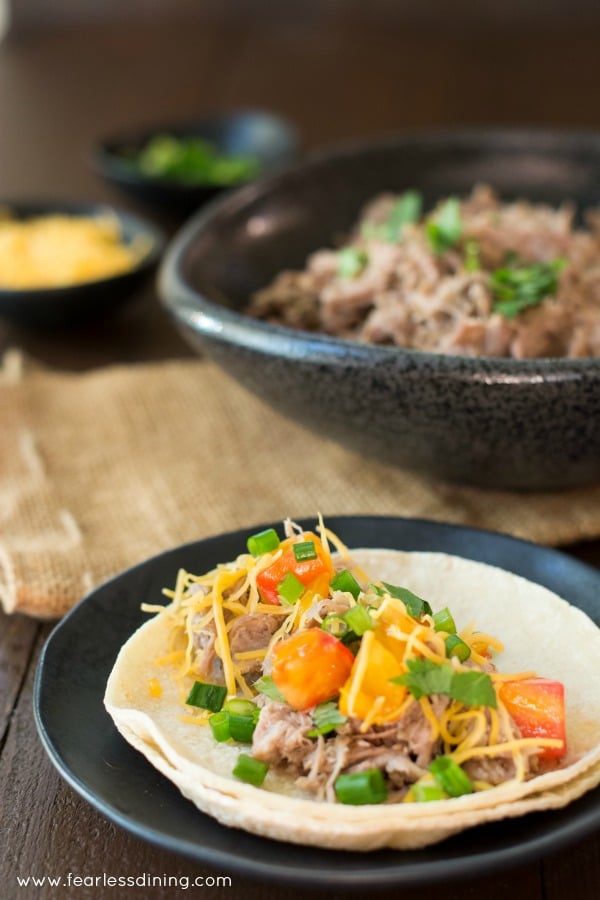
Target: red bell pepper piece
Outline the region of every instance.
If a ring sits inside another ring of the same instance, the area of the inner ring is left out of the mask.
[[[289,638],[275,644],[272,653],[272,677],[275,684],[288,703],[295,709],[302,711],[337,696],[350,675],[355,658],[351,651],[338,639],[329,633],[319,628],[313,628],[297,632]]]
[[[256,580],[256,584],[263,599],[267,602],[278,605],[281,603],[277,588],[283,579],[288,573],[292,573],[300,582],[308,588],[318,577],[325,575],[333,576],[333,568],[329,558],[325,552],[319,539],[311,533],[306,533],[298,540],[305,541],[313,540],[317,556],[313,559],[297,561],[294,554],[293,545],[286,549],[278,559],[270,566],[259,573]]]
[[[498,694],[524,738],[553,738],[562,740],[562,747],[554,748],[542,748],[539,754],[540,759],[556,759],[565,755],[567,747],[566,736],[565,704],[564,687],[562,683],[543,678],[535,678],[503,682]]]

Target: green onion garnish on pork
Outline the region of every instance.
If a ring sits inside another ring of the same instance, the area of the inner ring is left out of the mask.
[[[415,783],[410,789],[410,797],[417,803],[428,802],[446,799],[447,795],[443,789],[436,783]]]
[[[339,802],[351,805],[359,805],[381,803],[387,798],[387,787],[384,776],[380,770],[375,768],[361,772],[351,773],[339,775],[334,784],[334,789]]]
[[[349,570],[345,569],[340,572],[331,580],[331,589],[350,593],[356,600],[361,592],[361,587]]]
[[[227,688],[224,686],[204,683],[196,680],[189,693],[186,704],[200,708],[206,709],[212,712],[220,712],[227,695]]]
[[[276,549],[280,546],[280,541],[279,537],[274,529],[270,528],[249,537],[247,543],[248,551],[254,556],[258,556]]]
[[[293,547],[294,556],[297,562],[315,559],[317,558],[317,553],[314,541],[311,540],[307,541],[302,541],[294,544]]]
[[[348,610],[343,617],[352,632],[359,637],[363,635],[366,631],[371,630],[375,627],[374,621],[365,607],[360,605],[356,605]]]
[[[439,756],[432,761],[429,766],[429,770],[434,777],[440,788],[450,797],[457,797],[466,794],[472,793],[474,789],[471,780],[461,767],[452,758],[445,756]]]
[[[306,589],[304,584],[291,572],[288,572],[281,581],[277,584],[277,592],[279,597],[284,604],[291,605],[295,604],[302,595]]]
[[[449,657],[455,656],[462,662],[466,661],[471,656],[471,651],[468,645],[459,637],[455,634],[450,634],[445,640],[446,656]]]
[[[456,634],[456,625],[452,615],[447,606],[433,615],[434,629],[437,632],[445,632],[450,635],[452,634]]]
[[[479,251],[479,245],[477,241],[473,239],[465,241],[464,250],[464,267],[466,271],[470,273],[478,271],[480,268]]]
[[[255,786],[261,786],[265,778],[269,768],[267,764],[248,755],[241,753],[233,770],[232,774],[240,780]]]
[[[231,737],[229,722],[229,714],[225,711],[222,710],[209,717],[208,721],[214,738],[218,742],[224,742],[230,739]]]

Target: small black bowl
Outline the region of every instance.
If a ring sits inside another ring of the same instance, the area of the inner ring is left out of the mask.
[[[165,237],[160,229],[136,216],[107,205],[73,202],[60,202],[44,201],[21,202],[1,201],[0,207],[10,212],[15,219],[24,220],[53,214],[91,217],[109,214],[117,219],[120,225],[123,240],[127,245],[140,238],[147,239],[148,251],[134,267],[120,274],[63,287],[20,289],[0,289],[0,316],[26,327],[37,328],[57,328],[84,322],[110,314],[135,296],[136,291],[154,270],[166,243]]]
[[[232,189],[233,185],[182,184],[170,179],[148,177],[132,166],[132,157],[144,147],[151,138],[162,134],[180,138],[198,137],[208,141],[219,153],[248,155],[256,158],[260,166],[258,177],[274,174],[296,161],[299,151],[299,141],[297,131],[290,123],[270,113],[256,110],[241,110],[186,122],[159,124],[106,138],[98,142],[92,150],[91,163],[95,170],[107,180],[139,201],[172,214],[186,216],[224,190]]]
[[[283,269],[302,267],[308,254],[348,232],[365,202],[382,191],[422,190],[428,205],[443,196],[468,193],[476,182],[488,182],[506,197],[523,196],[556,204],[570,198],[581,208],[600,204],[600,134],[505,130],[471,130],[402,137],[325,152],[286,173],[235,193],[193,218],[175,239],[165,255],[158,288],[177,324],[192,345],[207,352],[245,386],[294,419],[361,452],[448,480],[503,489],[556,489],[600,481],[600,359],[537,359],[471,358],[364,344],[269,324],[244,314],[249,296]]]

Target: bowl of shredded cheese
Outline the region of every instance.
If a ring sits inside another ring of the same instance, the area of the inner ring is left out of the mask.
[[[0,316],[31,326],[56,326],[97,317],[112,312],[124,302],[134,297],[137,289],[154,268],[164,247],[164,237],[159,229],[138,217],[111,207],[79,203],[0,203]]]

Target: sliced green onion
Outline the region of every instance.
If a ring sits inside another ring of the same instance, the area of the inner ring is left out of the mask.
[[[462,639],[455,634],[451,634],[445,639],[446,655],[448,658],[455,656],[462,662],[466,661],[471,656],[471,649]]]
[[[248,716],[235,715],[229,712],[229,725],[230,735],[232,739],[241,743],[251,743],[254,731],[257,723],[257,719],[254,715]]]
[[[258,556],[276,549],[280,546],[280,541],[279,537],[274,529],[270,528],[256,534],[248,538],[247,545],[248,551],[254,556]]]
[[[464,262],[464,267],[467,272],[474,272],[480,270],[479,251],[479,245],[477,241],[473,239],[466,241],[464,248],[465,253]]]
[[[300,562],[302,561],[316,559],[317,555],[316,547],[314,541],[311,540],[299,542],[293,545],[293,550],[296,561]]]
[[[381,803],[387,798],[387,786],[381,770],[375,768],[366,771],[339,775],[334,784],[334,789],[338,800],[342,803],[352,805],[359,805]]]
[[[432,615],[432,610],[430,604],[426,601],[416,595],[407,588],[395,586],[382,581],[383,586],[391,596],[402,601],[405,605],[408,613],[414,618],[419,619],[425,614]]]
[[[233,770],[232,774],[240,780],[251,784],[255,786],[262,786],[268,770],[269,765],[246,754],[240,753],[236,765]]]
[[[220,711],[227,694],[227,688],[224,686],[203,683],[199,681],[194,682],[185,704],[209,710],[216,713]]]
[[[456,626],[452,615],[447,606],[433,615],[434,629],[436,631],[446,632],[448,634],[456,634]]]
[[[363,635],[366,631],[374,629],[375,624],[368,612],[362,605],[358,604],[352,607],[345,613],[343,618],[351,630],[359,637]]]
[[[216,713],[208,719],[213,735],[219,743],[230,739],[243,743],[250,743],[259,717],[260,711],[256,704],[244,699],[234,699],[227,702],[221,711]]]
[[[213,736],[217,742],[223,742],[228,740],[231,738],[230,727],[230,717],[228,712],[222,710],[210,716],[208,720]]]
[[[410,793],[415,802],[428,802],[447,799],[446,793],[436,784],[416,783],[410,788]]]
[[[330,614],[324,618],[321,624],[321,628],[336,637],[340,637],[348,632],[349,628],[347,623],[342,615],[336,614]]]
[[[305,586],[292,572],[288,572],[277,586],[277,592],[279,596],[286,604],[291,605],[295,604],[305,591]]]
[[[313,713],[313,723],[315,727],[306,733],[306,737],[315,737],[329,733],[335,730],[347,721],[347,717],[341,713],[337,705],[334,701],[328,701],[317,705]]]
[[[331,589],[351,593],[355,600],[357,599],[362,589],[350,571],[346,569],[340,572],[331,580]]]
[[[287,701],[274,682],[272,676],[267,676],[265,675],[255,681],[253,686],[256,691],[266,696],[270,699],[279,702],[284,703]]]
[[[360,274],[366,266],[368,262],[368,255],[365,250],[355,247],[348,246],[338,252],[338,258],[337,275],[343,278],[353,278]]]
[[[255,715],[259,710],[257,704],[250,700],[238,698],[227,700],[223,705],[223,709],[233,715],[251,717]]]
[[[461,767],[452,759],[446,756],[439,756],[429,765],[429,770],[433,775],[438,785],[445,793],[451,797],[457,797],[466,794],[472,793],[474,789],[471,780]]]

